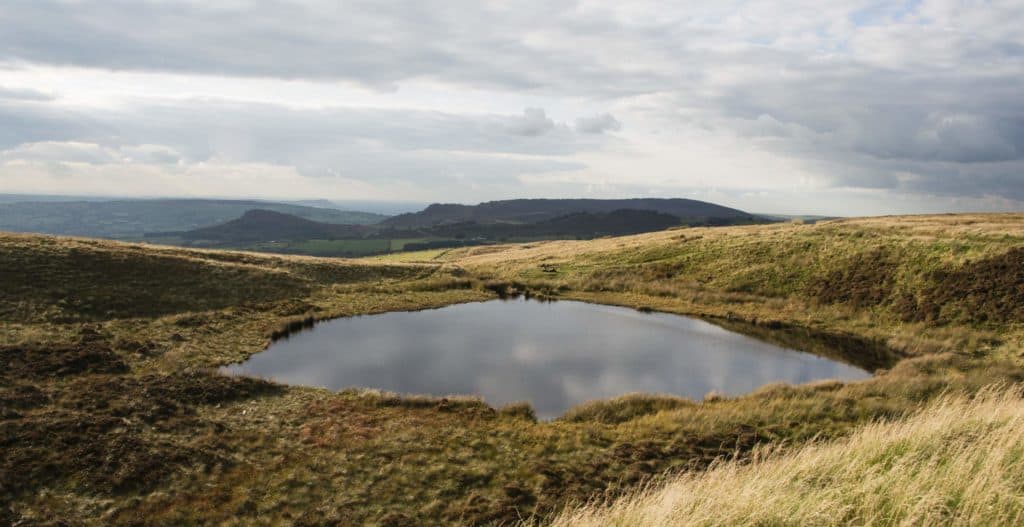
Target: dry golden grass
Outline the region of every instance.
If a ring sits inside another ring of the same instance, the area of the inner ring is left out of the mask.
[[[765,448],[753,462],[723,462],[706,471],[682,475],[606,506],[592,505],[565,512],[553,522],[554,527],[765,525],[1021,525],[1024,520],[1024,402],[1019,388],[1008,390],[986,389],[972,400],[959,397],[942,397],[906,420],[868,424],[851,436],[830,444],[816,444],[782,455]]]

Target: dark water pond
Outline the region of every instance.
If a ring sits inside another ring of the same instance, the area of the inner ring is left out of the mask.
[[[369,387],[398,392],[437,395],[478,394],[494,407],[517,401],[530,401],[541,419],[556,417],[574,405],[590,400],[608,398],[630,392],[668,393],[699,399],[711,391],[737,395],[775,381],[799,383],[820,379],[856,380],[870,376],[865,370],[815,355],[783,348],[692,318],[569,301],[543,303],[524,299],[463,304],[425,311],[388,313],[327,321],[278,341],[246,362],[224,368],[228,373],[257,375],[281,382],[330,388]]]

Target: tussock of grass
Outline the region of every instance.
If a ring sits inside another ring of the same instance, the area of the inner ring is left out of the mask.
[[[783,455],[770,448],[760,449],[752,462],[719,462],[707,471],[682,475],[606,506],[592,505],[565,512],[552,524],[557,527],[620,526],[799,525],[1018,525],[1024,522],[1024,403],[1019,389],[1006,391],[987,389],[974,398],[942,397],[906,420],[869,424],[845,439],[829,444],[815,444]]]
[[[513,417],[519,419],[523,419],[532,422],[536,422],[537,420],[536,412],[530,403],[526,402],[514,402],[505,405],[497,410],[500,415]]]
[[[692,408],[696,406],[695,402],[678,396],[637,393],[631,393],[606,400],[592,401],[576,406],[564,414],[560,419],[569,422],[596,422],[612,424],[628,421],[642,415],[646,415],[668,410],[677,410],[683,408]]]

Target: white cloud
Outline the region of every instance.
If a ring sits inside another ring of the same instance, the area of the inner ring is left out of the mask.
[[[103,164],[121,161],[116,149],[107,148],[93,143],[71,141],[67,142],[45,141],[46,142],[25,143],[13,148],[0,152],[0,159],[9,160],[35,161],[53,163],[96,164]]]
[[[1024,198],[1024,12],[1018,0],[938,0],[885,4],[870,1],[748,0],[727,3],[583,0],[571,3],[454,0],[442,3],[296,0],[247,3],[9,0],[1,11],[0,54],[0,191],[32,191],[32,175],[51,171],[67,191],[87,190],[107,172],[113,182],[131,166],[138,193],[163,193],[181,181],[225,189],[243,173],[254,183],[235,187],[249,192],[308,191],[344,198],[355,188],[362,194],[410,193],[409,198],[470,201],[528,195],[714,194],[739,207],[750,196],[774,195],[782,209],[818,202],[829,213],[876,210],[851,197],[849,211],[833,209],[844,202],[793,197],[865,191],[890,212],[921,210],[925,202],[951,207],[1003,208]],[[344,174],[346,185],[321,187],[328,174]],[[217,166],[222,175],[187,176],[204,166]]]

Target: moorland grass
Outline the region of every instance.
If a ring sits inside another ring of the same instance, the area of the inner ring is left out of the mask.
[[[707,470],[676,476],[607,505],[597,503],[564,512],[551,524],[556,527],[771,525],[837,526],[848,525],[948,525],[952,526],[1019,525],[1024,521],[1024,405],[1019,388],[1009,390],[994,388],[980,391],[973,399],[946,396],[936,399],[919,412],[899,421],[878,421],[858,429],[849,437],[830,444],[815,443],[781,455],[770,447],[758,451],[752,462],[718,462]]]
[[[444,257],[485,280],[535,290],[544,295],[768,325],[782,324],[829,333],[847,334],[881,342],[907,355],[994,347],[999,340],[1019,350],[1024,300],[1024,215],[997,215],[956,215],[839,220],[809,225],[780,224],[748,227],[680,229],[634,236],[588,241],[566,241],[451,250]]]
[[[850,220],[817,224],[688,229],[586,241],[559,241],[437,251],[404,258],[349,260],[190,250],[46,236],[0,235],[0,356],[5,367],[0,373],[0,493],[7,504],[0,516],[11,523],[292,525],[351,524],[493,524],[556,514],[568,503],[617,497],[668,471],[702,471],[725,458],[750,459],[764,444],[787,451],[811,440],[843,438],[868,421],[904,417],[942,393],[969,395],[991,384],[1022,382],[1021,271],[1017,259],[1024,244],[1024,217],[1017,215],[956,215]],[[224,377],[214,369],[263,350],[274,334],[313,321],[348,315],[436,307],[517,292],[696,315],[788,345],[793,334],[813,352],[828,353],[875,370],[873,378],[853,383],[823,382],[799,386],[773,385],[740,397],[711,396],[700,402],[647,393],[585,404],[550,422],[537,422],[524,404],[497,410],[474,398],[407,396],[357,389],[338,392]]]

